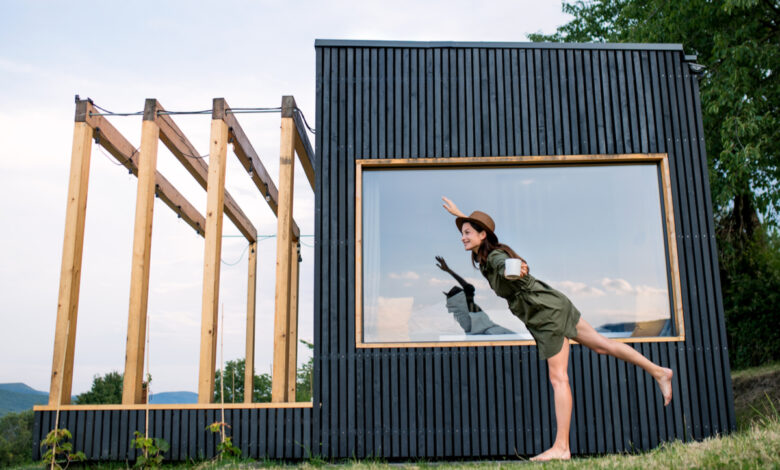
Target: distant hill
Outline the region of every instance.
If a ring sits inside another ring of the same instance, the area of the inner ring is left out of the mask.
[[[48,402],[48,392],[39,391],[34,389],[23,383],[2,383],[0,386],[0,417],[10,412],[17,412],[31,409],[34,405],[45,404]],[[197,403],[197,393],[186,391],[176,391],[174,392],[164,392],[152,394],[150,403],[155,404],[186,404]],[[74,396],[71,401],[75,400]]]
[[[48,403],[48,393],[36,390],[22,383],[4,383],[0,385],[0,417],[11,412],[18,412],[30,409],[35,405]]]
[[[44,395],[48,397],[48,392],[39,391],[34,389],[23,383],[2,383],[0,386],[0,390],[18,393],[26,393]]]
[[[176,392],[170,392],[152,393],[150,400],[150,404],[186,404],[197,403],[198,394],[196,393],[185,391],[180,391]]]

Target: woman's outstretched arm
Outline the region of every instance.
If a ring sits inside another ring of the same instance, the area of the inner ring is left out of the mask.
[[[457,274],[447,265],[443,257],[436,256],[437,263],[437,267],[450,274],[461,286],[468,296],[471,295],[472,297],[475,291],[475,287]]]
[[[461,211],[457,207],[451,200],[444,196],[441,197],[444,202],[443,206],[448,212],[457,217],[465,217],[466,215]]]

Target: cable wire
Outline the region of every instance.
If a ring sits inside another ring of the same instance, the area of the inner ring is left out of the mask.
[[[297,107],[293,109],[299,113],[302,118],[303,121],[306,128],[314,135],[316,135],[316,129],[311,127],[308,123],[306,119],[305,115],[301,109]]]
[[[130,116],[143,115],[143,111],[134,112],[126,113],[119,113],[113,112],[93,103],[93,106],[97,109],[103,112],[102,114],[94,113],[90,113],[91,116],[100,115],[123,116]]]
[[[259,113],[270,113],[281,112],[282,107],[243,107],[239,108],[231,108],[225,111],[228,114]],[[132,116],[143,115],[144,111],[120,113],[111,111],[98,105],[93,103],[94,107],[103,113],[90,113],[90,116]],[[212,109],[207,110],[185,111],[173,111],[169,110],[161,111],[157,111],[157,115],[201,115],[212,114]],[[316,135],[316,129],[310,126],[303,111],[299,108],[295,106],[294,111],[300,115],[306,128],[314,135]]]
[[[241,253],[239,257],[236,261],[231,263],[227,262],[222,259],[221,260],[222,264],[223,264],[227,266],[234,266],[238,264],[243,258],[249,247],[249,244],[247,244],[244,249]]]

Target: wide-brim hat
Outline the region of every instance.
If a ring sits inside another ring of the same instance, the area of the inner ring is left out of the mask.
[[[475,223],[485,229],[489,236],[495,241],[497,241],[497,237],[494,232],[495,228],[495,224],[492,218],[487,214],[481,211],[474,211],[467,217],[457,217],[455,221],[456,225],[461,232],[462,230],[462,226],[464,222]]]

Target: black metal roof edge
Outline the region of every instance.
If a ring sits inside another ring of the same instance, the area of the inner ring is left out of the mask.
[[[315,39],[315,47],[373,47],[396,48],[512,48],[535,49],[575,49],[618,50],[667,50],[683,52],[683,44],[655,43],[564,43],[542,42],[473,42],[451,41],[397,41],[375,40],[327,39]]]

